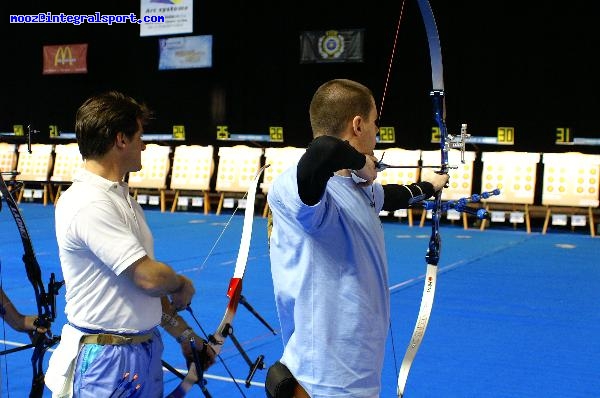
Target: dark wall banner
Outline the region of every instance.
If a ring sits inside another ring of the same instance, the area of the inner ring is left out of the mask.
[[[342,62],[363,62],[363,53],[364,29],[347,29],[345,30],[311,31],[301,32],[300,39],[300,46],[301,50],[300,59],[300,63],[319,63]]]
[[[43,74],[74,74],[87,73],[87,51],[88,43],[84,44],[76,44],[54,45],[43,46]]]

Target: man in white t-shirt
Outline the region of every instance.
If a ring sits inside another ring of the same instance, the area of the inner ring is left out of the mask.
[[[66,288],[66,313],[68,322],[63,328],[61,342],[52,356],[46,376],[46,383],[55,396],[88,397],[92,398],[107,397],[123,386],[124,378],[134,382],[125,384],[137,389],[140,397],[163,397],[163,375],[161,361],[163,347],[158,325],[160,325],[181,344],[184,355],[191,360],[190,338],[194,338],[200,348],[203,342],[177,313],[189,305],[195,292],[192,281],[154,258],[153,238],[141,207],[129,194],[129,187],[124,181],[126,174],[141,170],[141,152],[146,148],[142,139],[143,127],[152,115],[146,106],[121,93],[113,91],[93,97],[84,102],[77,111],[75,130],[84,165],[69,188],[61,195],[56,206],[55,223],[61,266]],[[214,364],[214,354],[208,349],[204,367]]]

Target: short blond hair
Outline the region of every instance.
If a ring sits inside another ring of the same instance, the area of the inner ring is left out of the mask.
[[[345,128],[348,122],[352,120],[355,116],[368,117],[374,105],[374,100],[373,95],[370,89],[358,82],[346,79],[334,79],[323,84],[317,89],[311,101],[309,111],[311,127],[313,132],[314,137],[325,135],[339,136]]]

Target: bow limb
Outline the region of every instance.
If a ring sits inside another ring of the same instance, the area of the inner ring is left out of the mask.
[[[248,259],[253,224],[256,194],[260,178],[264,170],[268,165],[264,165],[259,169],[249,187],[246,197],[247,201],[244,216],[243,228],[233,276],[230,280],[227,292],[228,302],[223,318],[213,334],[207,335],[189,306],[187,309],[208,340],[208,346],[220,360],[231,377],[235,382],[235,379],[228,369],[220,355],[223,345],[229,336],[238,350],[250,367],[249,373],[245,382],[246,387],[250,387],[252,379],[257,369],[264,369],[264,356],[260,355],[254,362],[250,360],[233,333],[233,322],[239,303],[244,301],[242,294],[243,279]],[[195,361],[197,369],[202,369],[200,361]],[[236,382],[236,384],[242,396],[246,396],[243,392]],[[204,382],[200,379],[200,383]]]
[[[233,277],[231,278],[227,292],[227,296],[229,300],[225,313],[217,329],[209,343],[216,354],[220,353],[222,346],[227,338],[231,333],[232,322],[237,310],[238,305],[240,301],[242,289],[243,279],[247,263],[252,232],[255,203],[256,193],[260,177],[266,166],[262,166],[257,173],[250,185],[247,197],[242,234]]]
[[[397,392],[397,397],[403,397],[409,371],[424,336],[432,310],[437,280],[437,267],[439,259],[441,246],[441,236],[439,230],[439,224],[442,212],[441,189],[435,195],[432,211],[432,230],[426,257],[427,267],[421,304],[415,327],[400,368],[398,379]],[[448,163],[448,146],[447,141],[448,135],[445,120],[445,105],[442,56],[439,37],[434,15],[428,0],[418,0],[419,8],[424,22],[428,40],[431,64],[432,80],[432,89],[431,94],[434,118],[440,131],[441,166],[439,173],[447,173],[449,168]]]
[[[56,317],[56,296],[63,282],[57,282],[52,272],[47,292],[45,289],[39,264],[36,257],[28,230],[18,206],[7,186],[6,182],[0,172],[0,191],[14,219],[19,232],[24,250],[23,260],[28,278],[34,290],[38,315],[35,325],[47,329],[46,333],[33,332],[32,339],[32,344],[24,347],[34,347],[31,359],[32,365],[32,384],[30,394],[30,398],[42,397],[44,389],[44,375],[42,367],[45,352],[59,341],[60,336],[54,336],[49,328]]]

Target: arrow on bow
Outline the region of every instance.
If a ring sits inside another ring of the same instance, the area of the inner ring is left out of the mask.
[[[456,136],[446,133],[446,142],[447,148],[459,149],[461,153],[461,163],[466,163],[464,158],[466,141],[470,136],[467,132],[467,125],[462,123],[460,135]],[[382,171],[389,168],[409,168],[413,169],[434,168],[441,168],[445,166],[442,165],[392,165],[384,163],[383,158],[386,152],[383,152],[381,159],[376,162],[376,168],[378,172]],[[460,166],[445,164],[446,169],[457,169]]]
[[[18,206],[1,173],[0,174],[0,191],[14,219],[19,231],[24,250],[23,260],[28,278],[33,287],[37,306],[38,317],[35,322],[35,326],[46,328],[46,333],[33,332],[31,344],[9,350],[1,351],[0,356],[30,348],[34,348],[31,359],[33,371],[30,398],[39,398],[43,397],[44,385],[43,361],[46,351],[60,340],[60,336],[53,335],[50,329],[52,323],[56,317],[56,296],[64,281],[57,282],[52,272],[47,291],[42,280],[41,272],[26,225]]]

